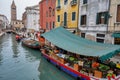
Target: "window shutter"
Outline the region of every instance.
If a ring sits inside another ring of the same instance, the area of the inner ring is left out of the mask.
[[[58,0],[58,6],[60,6],[60,0]]]
[[[83,0],[83,4],[87,4],[87,0]]]
[[[81,15],[81,26],[83,23],[83,17]]]
[[[109,17],[108,12],[105,12],[105,16],[103,17],[105,17],[104,24],[107,24],[108,23],[108,19]]]
[[[97,13],[96,20],[96,24],[99,24],[99,13]]]

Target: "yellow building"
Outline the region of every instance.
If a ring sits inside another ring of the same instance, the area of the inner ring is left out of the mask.
[[[62,26],[68,29],[69,30],[76,30],[78,27],[78,11],[79,1],[81,0],[56,0],[56,27]]]

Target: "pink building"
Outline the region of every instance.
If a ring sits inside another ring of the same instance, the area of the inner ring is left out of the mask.
[[[51,29],[55,28],[55,5],[56,7],[55,3],[56,5],[56,0],[43,0],[39,3],[40,11],[40,24],[41,28],[46,30],[47,31],[51,30]]]

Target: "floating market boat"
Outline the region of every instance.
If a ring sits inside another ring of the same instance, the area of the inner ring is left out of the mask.
[[[38,41],[31,39],[23,39],[22,41],[22,45],[23,45],[30,48],[35,49],[40,49],[40,46],[39,41]]]
[[[83,38],[81,38],[73,34],[66,30],[62,27],[60,27],[55,29],[54,29],[49,32],[48,32],[41,35],[47,40],[43,47],[41,48],[41,52],[43,56],[44,57],[48,60],[47,61],[53,64],[59,69],[71,75],[77,79],[78,80],[120,80],[120,62],[119,64],[120,59],[116,64],[115,62],[110,60],[110,58],[119,53],[120,53],[120,46],[116,45],[108,44],[97,43]]]

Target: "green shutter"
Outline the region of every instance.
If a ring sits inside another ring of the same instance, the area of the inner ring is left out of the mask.
[[[83,16],[81,16],[81,25],[83,25]]]
[[[97,13],[96,20],[96,24],[99,24],[99,20],[100,16],[99,18],[99,13]]]
[[[87,4],[87,0],[83,0],[83,4]]]
[[[58,15],[58,22],[60,22],[60,15]]]
[[[104,15],[105,19],[104,24],[107,24],[108,23],[108,19],[109,17],[108,12],[105,12]]]
[[[72,12],[72,21],[74,21],[76,17],[76,12]]]
[[[60,6],[60,0],[58,0],[58,6]]]

